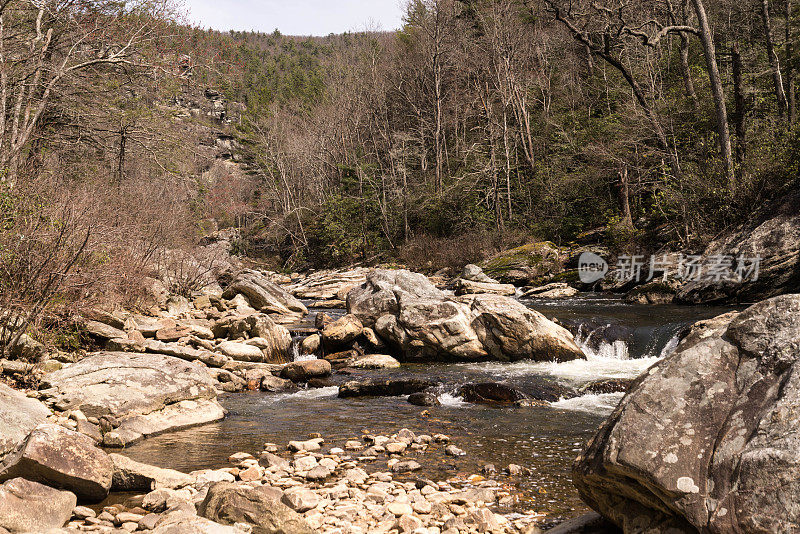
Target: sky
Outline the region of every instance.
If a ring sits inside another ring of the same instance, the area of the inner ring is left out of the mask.
[[[235,30],[271,32],[277,28],[282,33],[288,35],[311,35],[320,36],[354,30],[377,29],[387,31],[399,28],[401,23],[403,0],[184,0],[184,5],[189,11],[190,20],[202,27],[220,30]]]

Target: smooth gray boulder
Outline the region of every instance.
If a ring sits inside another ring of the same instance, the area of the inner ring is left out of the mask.
[[[28,398],[25,394],[0,383],[0,459],[18,447],[25,439],[31,431],[39,425],[46,422],[47,418],[51,413],[47,407],[36,399]]]
[[[527,359],[547,361],[564,361],[586,358],[567,330],[511,298],[499,295],[467,295],[452,299],[439,290],[425,276],[405,271],[376,271],[370,273],[365,284],[348,294],[348,311],[358,317],[364,324],[373,326],[375,333],[401,353],[404,359],[424,361],[436,360],[469,361],[489,360],[512,361]]]
[[[7,455],[0,466],[0,482],[20,477],[70,491],[83,501],[98,502],[106,498],[111,486],[113,471],[112,461],[105,452],[98,448],[90,437],[54,424],[43,424],[34,429],[22,445],[15,451]]]
[[[223,294],[223,298],[231,299],[237,294],[243,294],[255,309],[268,311],[268,312],[288,315],[297,314],[306,315],[309,310],[296,298],[279,286],[273,283],[265,276],[255,270],[243,270],[237,274],[232,282]]]
[[[580,494],[587,504],[626,531],[664,531],[671,527],[686,532],[791,532],[800,526],[800,312],[800,295],[786,295],[763,301],[740,313],[733,312],[694,325],[673,354],[652,367],[631,386],[630,390],[575,463],[573,477]]]
[[[61,491],[39,483],[19,478],[15,478],[0,485],[0,529],[5,529],[13,534],[20,533],[46,532],[51,529],[62,527],[71,517],[77,502],[76,496],[68,491]]]
[[[252,487],[247,485],[225,482],[217,482],[209,487],[206,499],[197,507],[199,515],[224,524],[230,524],[241,522],[253,525],[253,534],[311,534],[314,532],[302,516],[281,502],[283,494],[281,490],[267,486]]]
[[[111,417],[115,423],[112,429],[103,434],[103,445],[121,447],[151,435],[219,420],[224,417],[224,411],[217,401],[214,383],[205,367],[170,356],[150,354],[101,352],[43,377],[40,394],[49,405],[60,411],[79,409],[88,417]]]

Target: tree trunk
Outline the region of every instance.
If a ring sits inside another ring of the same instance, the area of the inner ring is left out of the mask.
[[[716,111],[717,127],[719,140],[720,154],[723,162],[725,176],[730,190],[734,186],[735,180],[734,170],[735,168],[732,151],[730,130],[724,93],[723,85],[717,61],[713,36],[705,9],[702,0],[692,0],[700,27],[700,36],[704,51]]]
[[[773,79],[775,93],[778,109],[778,116],[782,121],[786,119],[788,105],[786,95],[784,88],[779,59],[774,47],[774,44],[769,7],[769,0],[762,0],[761,5],[761,15],[764,26],[765,38],[765,44]]]
[[[746,134],[744,122],[745,112],[745,101],[743,92],[742,71],[742,65],[741,56],[738,43],[734,43],[732,49],[733,78],[735,107],[734,120],[736,139],[736,149],[735,153],[737,166],[737,178],[741,179],[741,167],[744,160],[746,148]]]
[[[793,10],[793,0],[786,0],[785,9],[785,31],[786,53],[785,70],[788,112],[788,121],[790,126],[794,124],[796,120],[796,99],[795,86],[794,69],[792,65],[792,61],[794,56],[794,50],[792,38],[791,25]]]
[[[627,164],[619,172],[619,177],[618,192],[623,224],[627,227],[633,229],[633,224],[630,206],[628,171]]]
[[[689,56],[690,46],[689,39],[686,33],[680,33],[680,48],[681,66],[686,94],[688,98],[690,98],[695,113],[699,113],[700,109],[699,102],[696,92],[691,74],[689,62]]]

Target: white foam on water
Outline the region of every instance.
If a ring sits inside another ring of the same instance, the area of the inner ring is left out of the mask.
[[[623,397],[624,393],[608,393],[604,394],[589,394],[569,399],[564,399],[550,404],[555,408],[569,410],[586,412],[601,415],[609,415],[617,406]]]
[[[457,396],[452,393],[446,392],[438,396],[438,400],[442,406],[451,407],[463,407],[470,406],[470,404],[464,401],[461,397]]]

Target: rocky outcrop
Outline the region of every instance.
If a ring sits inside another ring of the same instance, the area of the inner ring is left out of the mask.
[[[348,291],[364,283],[368,269],[358,268],[347,271],[322,271],[314,273],[295,283],[287,286],[287,290],[298,298],[318,300],[344,300]]]
[[[800,513],[800,454],[800,296],[788,295],[761,302],[740,313],[734,312],[694,325],[672,355],[655,365],[632,385],[629,392],[576,461],[573,478],[583,499],[593,508],[628,532],[665,531],[670,527],[687,532],[787,532],[797,530]]]
[[[709,262],[717,255],[733,257],[733,267],[735,271],[738,257],[751,258],[761,257],[756,280],[751,272],[741,283],[738,279],[717,281],[713,278],[687,282],[679,290],[676,297],[677,302],[694,304],[707,303],[747,303],[782,294],[800,291],[800,194],[795,194],[780,205],[770,206],[752,222],[712,242],[703,253],[701,263]]]
[[[70,491],[83,501],[98,502],[104,499],[108,495],[112,480],[113,469],[111,460],[106,453],[96,447],[92,439],[84,435],[54,424],[43,424],[34,429],[22,445],[15,451],[7,455],[0,466],[0,481],[20,477]]]
[[[524,285],[536,282],[563,271],[563,265],[567,258],[566,253],[554,244],[549,242],[536,242],[499,253],[481,264],[486,274],[502,282],[517,285]]]
[[[60,411],[79,410],[88,418],[105,419],[111,423],[103,429],[103,444],[110,446],[123,446],[155,434],[219,420],[224,417],[224,411],[217,401],[214,384],[207,370],[199,365],[168,356],[149,354],[104,352],[96,354],[44,377],[40,394],[47,404]]]
[[[0,383],[0,430],[0,459],[10,452],[16,449],[26,438],[33,429],[44,422],[51,413],[49,409],[39,401],[28,397],[24,394],[12,389],[4,384]]]
[[[209,488],[206,498],[198,507],[199,515],[223,524],[246,523],[253,525],[253,534],[312,534],[313,531],[304,518],[281,502],[283,491],[267,486],[252,487],[247,485],[224,482],[218,482]]]
[[[584,357],[569,332],[513,299],[497,295],[471,295],[453,299],[438,290],[426,277],[406,271],[385,271],[377,270],[370,273],[366,283],[348,294],[348,311],[358,317],[364,325],[373,326],[376,333],[410,360],[445,360],[470,361],[491,359],[509,361],[526,359],[563,361]]]
[[[19,478],[15,478],[0,485],[0,530],[5,529],[13,534],[20,533],[45,532],[51,529],[62,527],[70,518],[77,501],[76,496],[70,492],[57,490],[39,483]]]
[[[244,270],[236,275],[232,282],[224,292],[223,297],[229,299],[238,294],[244,295],[252,306],[256,309],[278,314],[293,315],[305,315],[309,312],[302,303],[282,288],[270,281],[267,277],[256,271],[250,270]]]
[[[679,284],[673,281],[666,282],[662,281],[653,281],[636,288],[628,292],[625,297],[625,302],[639,304],[669,304],[673,302],[679,286]]]

